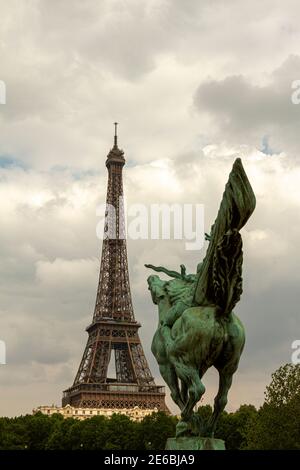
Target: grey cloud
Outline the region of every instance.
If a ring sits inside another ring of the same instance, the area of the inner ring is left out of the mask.
[[[161,23],[161,9],[153,7],[149,3],[133,1],[127,3],[119,2],[105,2],[90,1],[83,4],[79,2],[72,2],[72,15],[70,15],[69,6],[62,2],[47,2],[43,1],[38,4],[41,26],[46,33],[43,41],[45,46],[51,48],[54,44],[60,47],[61,41],[64,41],[66,60],[76,60],[76,56],[81,61],[88,63],[96,62],[99,67],[100,75],[107,67],[112,71],[130,80],[135,79],[152,70],[155,65],[154,56],[158,49],[163,49],[168,37],[168,33]],[[65,28],[65,21],[68,21],[68,28]],[[56,20],[60,15],[60,21]]]
[[[98,168],[99,156],[105,155],[111,143],[111,123],[116,119],[121,120],[124,139],[127,143],[128,154],[134,162],[149,161],[159,154],[171,156],[181,147],[194,146],[195,135],[202,126],[189,108],[197,79],[202,82],[208,74],[219,81],[242,72],[260,81],[262,74],[277,67],[290,53],[296,54],[299,42],[296,10],[297,2],[289,0],[290,8],[281,7],[269,0],[265,2],[223,2],[138,1],[118,2],[89,0],[85,2],[41,1],[29,2],[21,10],[18,20],[14,12],[15,1],[2,7],[1,12],[6,21],[2,23],[3,45],[1,59],[3,78],[7,84],[8,99],[0,114],[1,130],[0,152],[23,160],[26,165],[46,169],[61,164],[85,169]],[[271,97],[265,107],[276,114],[277,109]],[[202,127],[200,132],[212,141],[211,128]],[[242,133],[239,124],[231,122],[236,133]],[[262,137],[254,136],[253,140],[260,146]],[[284,142],[278,141],[275,148],[284,148]],[[290,138],[290,148],[293,140],[293,128]],[[186,143],[181,137],[186,134]]]
[[[300,56],[290,56],[282,65],[271,74],[269,83],[265,85],[256,85],[242,75],[236,76],[229,76],[219,81],[214,79],[201,83],[196,92],[194,99],[194,103],[199,113],[208,114],[216,137],[226,138],[229,142],[252,143],[260,148],[264,136],[268,136],[276,151],[287,151],[294,156],[300,149],[297,137],[297,131],[300,120],[300,108],[292,102],[292,84],[300,74]]]

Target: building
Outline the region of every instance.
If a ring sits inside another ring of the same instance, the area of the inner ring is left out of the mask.
[[[65,419],[68,418],[74,418],[79,420],[83,420],[102,415],[109,418],[115,413],[121,414],[127,416],[131,419],[135,421],[140,421],[146,416],[158,411],[156,408],[152,409],[141,409],[137,406],[133,408],[112,409],[108,408],[82,408],[72,407],[71,405],[67,405],[64,407],[59,407],[54,405],[48,406],[40,406],[33,410],[33,414],[40,412],[46,415],[51,416],[58,413],[62,415]]]

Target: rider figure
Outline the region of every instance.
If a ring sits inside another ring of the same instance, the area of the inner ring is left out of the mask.
[[[197,276],[201,269],[202,263],[197,264],[197,274],[186,274],[186,268],[182,263],[180,266],[180,273],[178,272],[169,270],[161,266],[156,267],[156,266],[149,264],[145,264],[145,267],[150,268],[157,272],[162,272],[175,279],[166,282],[166,290],[168,294],[171,306],[167,312],[164,319],[161,323],[161,326],[163,335],[169,337],[171,328],[175,322],[182,314],[185,310],[193,305],[193,302],[195,287]],[[205,233],[205,240],[210,242],[212,238],[213,226],[212,226],[210,234]]]
[[[180,264],[181,272],[171,271],[161,266],[157,267],[146,263],[146,267],[158,272],[162,272],[175,279],[167,282],[166,283],[166,289],[169,295],[171,306],[167,312],[164,319],[161,323],[161,326],[171,328],[175,322],[187,308],[191,307],[194,294],[194,286],[198,274],[186,274],[186,266]],[[197,267],[197,273],[199,272],[201,266],[200,262]]]

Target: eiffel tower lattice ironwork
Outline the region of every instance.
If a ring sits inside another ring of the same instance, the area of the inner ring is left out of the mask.
[[[124,152],[118,148],[115,122],[115,130],[114,145],[107,156],[106,165],[108,172],[108,182],[104,233],[99,281],[95,308],[92,322],[86,329],[89,336],[78,371],[72,386],[63,392],[62,406],[69,404],[74,407],[103,408],[132,408],[136,406],[143,409],[156,409],[168,412],[165,402],[165,396],[164,387],[156,385],[149,368],[138,333],[138,329],[141,325],[135,320],[132,303],[129,280],[124,217],[122,169],[125,163]],[[115,362],[115,378],[108,378],[108,367],[113,354]]]

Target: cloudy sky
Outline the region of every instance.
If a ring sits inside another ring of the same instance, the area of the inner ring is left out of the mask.
[[[0,48],[0,78],[7,87],[7,103],[0,106],[0,337],[7,345],[7,365],[0,365],[0,415],[18,415],[42,404],[60,403],[62,391],[72,384],[87,338],[84,330],[92,318],[99,271],[101,242],[96,236],[96,207],[105,201],[107,176],[104,159],[112,145],[113,121],[119,121],[119,141],[127,160],[124,181],[128,203],[201,203],[205,205],[205,226],[207,231],[215,217],[229,171],[235,158],[240,155],[257,197],[256,211],[244,230],[244,293],[236,311],[246,326],[247,344],[230,395],[228,409],[233,410],[243,403],[261,405],[271,372],[291,359],[291,342],[300,337],[298,296],[300,281],[299,263],[300,209],[300,142],[299,138],[300,106],[291,103],[292,81],[300,79],[300,7],[298,1],[178,0],[27,0],[1,1]],[[192,273],[206,251],[186,251],[184,241],[150,240],[136,241],[128,240],[131,283],[136,317],[144,325],[140,333],[148,360],[158,383],[162,383],[150,346],[158,315],[147,292],[145,262],[162,263],[175,270],[183,261]],[[204,382],[207,388],[205,402],[211,402],[216,390],[216,375],[211,371]]]

